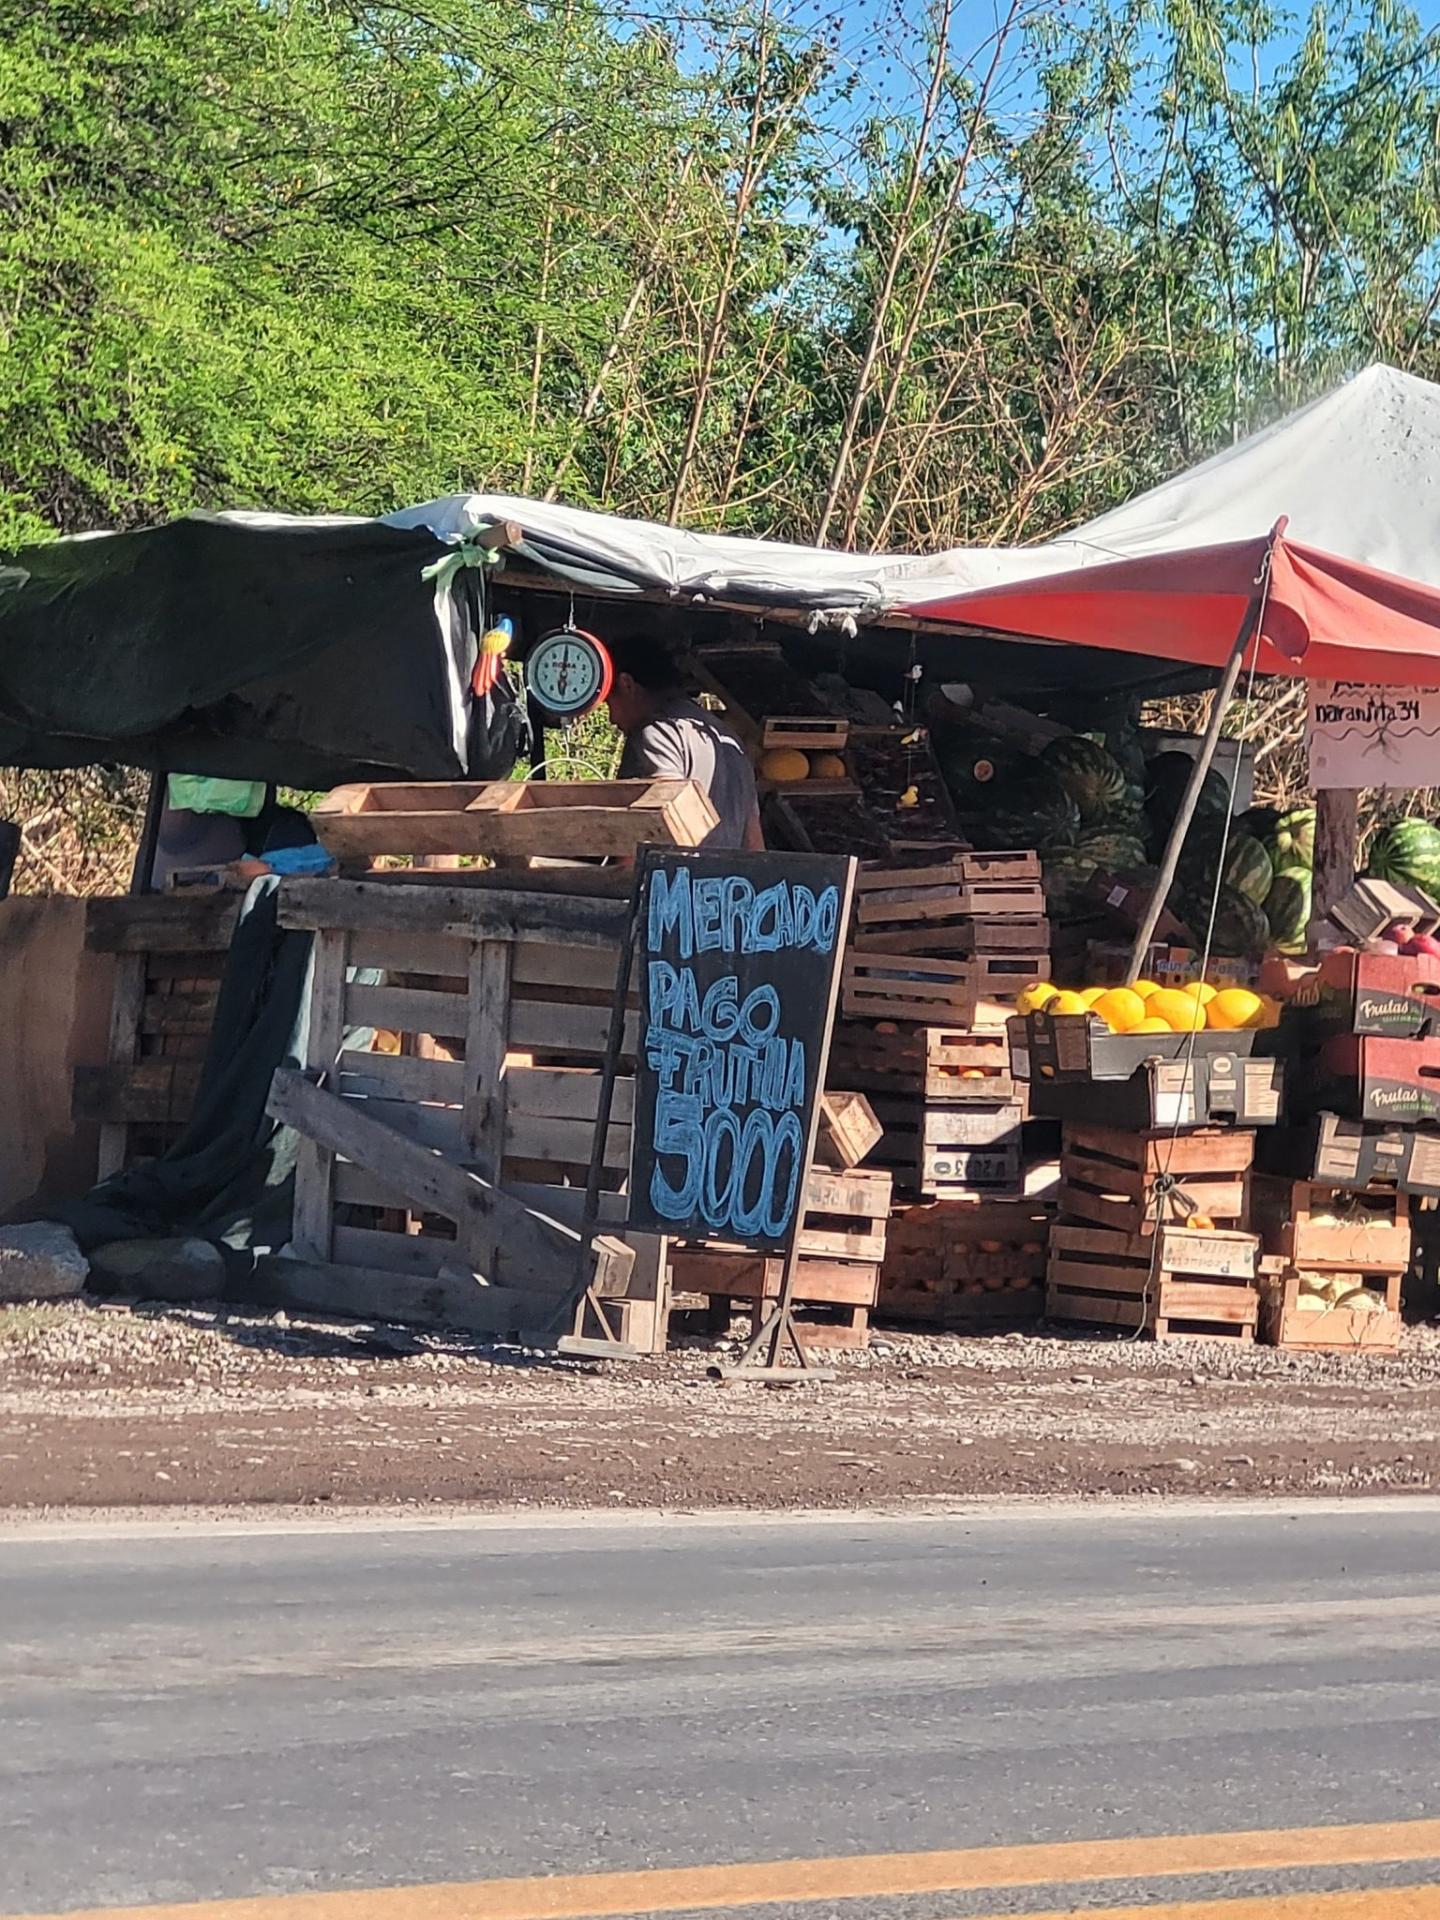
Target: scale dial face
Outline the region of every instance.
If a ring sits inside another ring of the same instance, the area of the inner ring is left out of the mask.
[[[563,628],[540,637],[526,659],[526,681],[532,697],[545,711],[561,719],[577,719],[600,703],[609,693],[614,670],[607,650],[595,636],[575,628]]]

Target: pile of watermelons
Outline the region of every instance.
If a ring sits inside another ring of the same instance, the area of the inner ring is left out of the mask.
[[[1080,910],[1095,872],[1143,878],[1161,858],[1194,762],[1180,750],[1164,751],[1145,764],[1142,786],[1105,745],[1085,735],[1072,735],[1054,741],[1037,756],[961,740],[942,750],[942,767],[972,841],[980,848],[1034,847],[1042,851],[1049,911],[1060,917]],[[1213,769],[1202,786],[1169,905],[1198,938],[1203,935],[1218,876],[1221,883],[1214,938],[1217,953],[1255,956],[1272,947],[1303,948],[1310,910],[1315,810],[1253,809],[1228,825],[1229,793],[1225,778]],[[1435,859],[1440,878],[1440,837],[1437,832]]]

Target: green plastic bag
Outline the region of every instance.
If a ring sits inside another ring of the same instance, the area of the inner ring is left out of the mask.
[[[259,814],[264,804],[266,789],[265,782],[233,780],[173,773],[168,776],[168,803],[170,807],[202,813],[222,814],[241,819],[251,819]]]

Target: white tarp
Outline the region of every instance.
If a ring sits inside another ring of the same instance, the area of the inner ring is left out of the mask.
[[[1033,547],[954,549],[930,556],[870,555],[703,533],[504,495],[454,495],[385,516],[396,527],[429,527],[441,540],[458,541],[495,519],[516,520],[525,531],[524,554],[584,590],[663,589],[681,598],[714,597],[749,604],[804,608],[861,619],[903,612],[971,591],[1045,578],[1096,564],[1263,538],[1281,516],[1288,516],[1288,540],[1440,588],[1440,387],[1386,366],[1373,366],[1324,398],[1057,541]]]

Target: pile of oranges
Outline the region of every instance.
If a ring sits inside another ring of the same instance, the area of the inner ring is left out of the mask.
[[[1093,987],[1079,991],[1064,990],[1049,982],[1034,982],[1023,989],[1016,1002],[1021,1013],[1043,1010],[1056,1015],[1089,1013],[1101,1019],[1116,1033],[1183,1033],[1195,1031],[1236,1031],[1272,1027],[1279,1021],[1278,1003],[1243,986],[1219,988],[1201,980],[1168,987],[1142,978],[1132,986]]]

